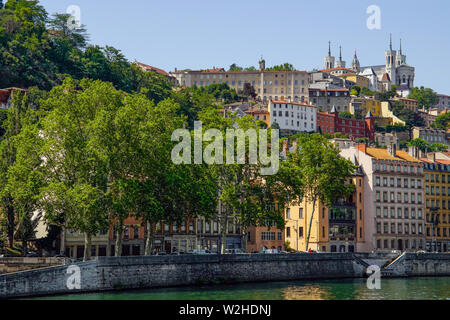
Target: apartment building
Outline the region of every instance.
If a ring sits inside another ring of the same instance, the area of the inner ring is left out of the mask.
[[[425,208],[426,220],[425,224],[426,232],[426,250],[432,252],[450,252],[450,160],[437,160],[435,154],[431,154],[427,157],[421,158],[423,166],[425,178]]]
[[[247,252],[250,253],[255,252],[259,252],[265,249],[275,249],[279,251],[285,250],[285,239],[283,230],[278,229],[274,227],[269,228],[267,227],[249,227],[247,235]]]
[[[260,69],[252,71],[226,71],[222,68],[217,68],[206,70],[191,70],[177,71],[170,73],[176,78],[179,85],[189,87],[195,86],[199,87],[219,83],[226,83],[229,87],[233,88],[237,91],[243,90],[245,83],[249,83],[254,87],[258,99],[263,101],[276,100],[289,100],[299,102],[308,102],[308,94],[309,76],[307,72],[295,70],[289,71],[269,71],[265,70],[265,60],[259,61]]]
[[[364,232],[364,193],[363,176],[362,172],[360,169],[347,181],[355,185],[355,192],[348,197],[344,198],[338,197],[331,207],[319,202],[316,203],[315,210],[311,226],[311,233],[308,248],[306,248],[306,242],[313,206],[312,202],[303,199],[300,203],[292,205],[286,209],[285,220],[286,224],[285,229],[285,240],[290,249],[297,251],[305,251],[309,249],[324,252],[354,252],[364,248],[363,244],[365,240]]]
[[[431,128],[421,127],[413,127],[412,130],[412,138],[415,139],[419,138],[424,140],[431,144],[435,143],[444,144],[448,144],[448,142],[446,138],[446,131],[444,130]]]
[[[341,155],[349,159],[355,158],[362,168],[364,175],[364,213],[365,219],[364,223],[365,241],[361,248],[362,251],[389,251],[393,250],[414,251],[425,248],[425,212],[423,188],[424,184],[424,175],[421,162],[403,150],[397,150],[396,145],[390,145],[388,149],[370,148],[364,144],[360,144],[355,147],[342,150]]]
[[[315,132],[317,123],[317,108],[313,105],[300,102],[291,102],[279,100],[269,101],[268,109],[270,116],[270,123],[271,127],[276,122],[279,126],[280,130],[293,133],[298,132]]]
[[[309,102],[317,107],[321,111],[330,112],[334,106],[338,112],[349,112],[349,104],[351,100],[350,93],[349,89],[345,88],[309,88]]]
[[[443,111],[449,109],[450,109],[450,97],[449,95],[441,94],[437,94],[438,101],[436,105],[433,106],[433,108],[437,108],[439,111]]]
[[[339,113],[337,112],[336,108],[333,107],[330,113],[317,111],[317,132],[324,133],[339,133],[343,135],[347,135],[351,138],[367,138],[371,141],[374,141],[375,131],[375,120],[369,112],[364,120],[343,118],[339,117]]]
[[[392,102],[397,101],[403,103],[404,107],[411,111],[416,113],[418,110],[418,101],[414,99],[412,99],[401,97],[396,97],[392,99],[389,100]]]

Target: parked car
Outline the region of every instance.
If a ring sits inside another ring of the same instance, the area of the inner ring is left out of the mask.
[[[26,257],[39,257],[39,254],[36,252],[28,252],[26,255]]]
[[[266,250],[261,250],[260,253],[263,254],[277,254],[279,253],[277,249],[264,249]]]
[[[423,250],[420,250],[415,253],[418,253],[423,254],[427,252]]]
[[[236,248],[232,248],[234,249],[227,249],[225,250],[225,254],[246,254],[242,249]]]
[[[193,251],[192,249],[192,254],[197,254],[201,255],[214,254],[211,251],[203,249],[194,249]]]
[[[167,253],[163,251],[162,252],[158,252],[154,255],[159,256],[167,255]]]

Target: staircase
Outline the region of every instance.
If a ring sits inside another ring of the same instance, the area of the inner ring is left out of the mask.
[[[405,271],[400,268],[395,268],[398,266],[404,261],[406,256],[406,252],[403,252],[402,254],[386,265],[382,267],[381,271],[381,275],[384,277],[401,276],[406,276],[406,275]]]

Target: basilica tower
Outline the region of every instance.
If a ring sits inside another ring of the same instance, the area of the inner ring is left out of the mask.
[[[331,43],[329,40],[329,47],[328,56],[326,56],[324,60],[325,62],[325,69],[330,69],[335,67],[335,57],[333,56],[331,56]]]
[[[397,80],[396,74],[397,60],[396,55],[397,57],[397,53],[396,51],[392,49],[392,33],[390,36],[390,43],[389,50],[385,50],[386,64],[386,73],[388,73],[391,80],[391,81],[395,81],[396,78]]]

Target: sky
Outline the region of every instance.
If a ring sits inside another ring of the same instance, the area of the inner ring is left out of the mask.
[[[416,68],[415,85],[429,87],[438,92],[450,95],[450,0],[313,0],[172,0],[168,1],[156,0],[40,0],[49,14],[65,12],[70,5],[79,6],[81,14],[81,23],[87,27],[91,44],[109,45],[121,50],[130,61],[136,60],[169,71],[180,69],[202,69],[216,67],[228,68],[233,62],[244,67],[258,65],[258,61],[263,55],[267,67],[289,62],[298,70],[322,69],[330,40],[332,53],[337,59],[339,55],[339,46],[342,46],[343,59],[350,67],[355,48],[362,66],[385,64],[384,52],[389,46],[389,34],[392,33],[394,50],[398,50],[400,37],[407,63]],[[366,22],[372,14],[365,12],[371,4],[380,7],[380,29],[369,29]]]

